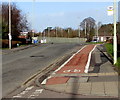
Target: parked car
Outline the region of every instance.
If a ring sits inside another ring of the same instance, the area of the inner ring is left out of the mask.
[[[97,39],[93,39],[95,40],[90,41],[95,43],[98,42]]]

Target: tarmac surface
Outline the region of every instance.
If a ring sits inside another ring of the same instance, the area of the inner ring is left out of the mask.
[[[27,82],[28,81],[32,80],[32,78],[36,76],[38,73],[42,73],[49,68],[55,63],[60,60],[63,56],[70,55],[72,54],[70,53],[75,51],[73,49],[83,47],[79,45],[81,44],[74,44],[66,43],[62,44],[64,43],[57,44],[53,43],[55,44],[37,44],[33,45],[25,46],[20,47],[9,50],[10,49],[2,50],[3,55],[2,53],[2,95],[3,97],[10,93],[16,89],[17,89]]]
[[[94,100],[104,100],[105,97],[105,100],[118,100],[119,96],[118,85],[118,74],[114,69],[114,67],[111,62],[112,61],[110,57],[107,54],[105,49],[103,45],[87,45],[74,54],[66,61],[60,66],[56,69],[47,77],[41,82],[41,77],[39,77],[36,79],[34,84],[32,84],[21,91],[19,91],[15,94],[7,97],[10,98],[35,98],[39,98],[37,99],[44,98],[72,98],[96,98],[98,98]],[[82,57],[83,57],[87,58],[86,62]],[[86,70],[86,67],[88,70],[88,72],[84,71]],[[86,64],[81,64],[84,62]],[[90,62],[88,62],[89,60],[90,58]],[[88,67],[89,64],[89,69]]]

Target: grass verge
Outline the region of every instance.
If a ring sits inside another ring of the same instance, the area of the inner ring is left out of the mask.
[[[88,44],[103,44],[105,42],[85,42]]]
[[[113,56],[113,45],[110,43],[106,43],[105,46],[108,53],[112,58]]]
[[[117,62],[115,65],[120,68],[120,57],[118,57]]]
[[[105,46],[107,51],[109,55],[113,58],[113,45],[109,43],[106,43]],[[118,72],[120,76],[120,57],[117,58],[117,63],[114,65],[116,66],[115,68]]]

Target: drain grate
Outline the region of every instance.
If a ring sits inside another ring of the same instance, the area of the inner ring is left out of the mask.
[[[38,55],[36,56],[29,56],[32,57],[40,57],[41,58],[46,56],[42,55]]]

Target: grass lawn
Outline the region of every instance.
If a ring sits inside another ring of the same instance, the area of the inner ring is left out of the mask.
[[[113,45],[109,43],[106,43],[105,46],[107,51],[111,56],[112,58],[113,56]],[[119,73],[120,75],[120,57],[117,58],[117,63],[115,64],[116,68],[115,68]]]

